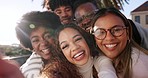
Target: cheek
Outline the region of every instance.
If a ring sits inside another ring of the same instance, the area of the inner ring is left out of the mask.
[[[125,48],[127,43],[129,39],[130,38],[126,35],[125,35],[120,39],[121,41],[121,49],[124,49]]]
[[[55,44],[55,40],[53,38],[48,41],[48,42],[52,44]]]
[[[72,17],[73,15],[72,11],[71,11],[67,13],[69,17]]]
[[[32,44],[33,50],[34,51],[39,54],[40,54],[39,49],[39,44]]]
[[[70,53],[66,51],[66,52],[62,50],[63,53],[67,60],[70,61]]]
[[[36,51],[38,50],[38,45],[36,44],[32,44],[33,49]]]
[[[101,45],[101,40],[99,40],[95,38],[96,43],[99,48]]]

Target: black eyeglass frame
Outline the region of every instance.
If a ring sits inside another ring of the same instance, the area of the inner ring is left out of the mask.
[[[99,9],[95,9],[97,10],[94,10],[91,12],[78,18],[75,18],[75,20],[77,24],[82,23],[83,20],[89,17],[92,17],[89,19],[93,19],[92,18],[96,13]]]

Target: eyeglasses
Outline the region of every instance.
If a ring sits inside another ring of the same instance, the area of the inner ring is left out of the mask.
[[[93,33],[95,37],[99,40],[101,40],[105,39],[106,35],[107,35],[107,31],[108,31],[113,35],[111,36],[117,37],[121,36],[124,32],[124,29],[127,29],[127,27],[118,25],[115,26],[110,29],[107,29],[99,28],[95,31]]]
[[[82,26],[81,26],[84,30],[88,30],[90,25],[89,26],[91,19],[92,21],[93,16],[95,15],[98,10],[97,8],[96,10],[94,10],[91,12],[80,17],[75,19],[77,23],[77,24],[81,25],[82,23]],[[88,22],[84,24],[83,23],[83,22]]]

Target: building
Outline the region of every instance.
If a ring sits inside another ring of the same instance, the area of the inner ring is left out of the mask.
[[[131,12],[132,20],[138,22],[139,23],[144,27],[148,28],[148,1],[147,1],[135,9]]]

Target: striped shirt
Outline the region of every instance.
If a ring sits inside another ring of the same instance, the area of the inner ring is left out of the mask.
[[[34,52],[32,54],[27,60],[20,68],[20,69],[23,74],[25,78],[38,78],[40,75],[41,70],[43,67],[43,62],[40,55],[39,55]]]

